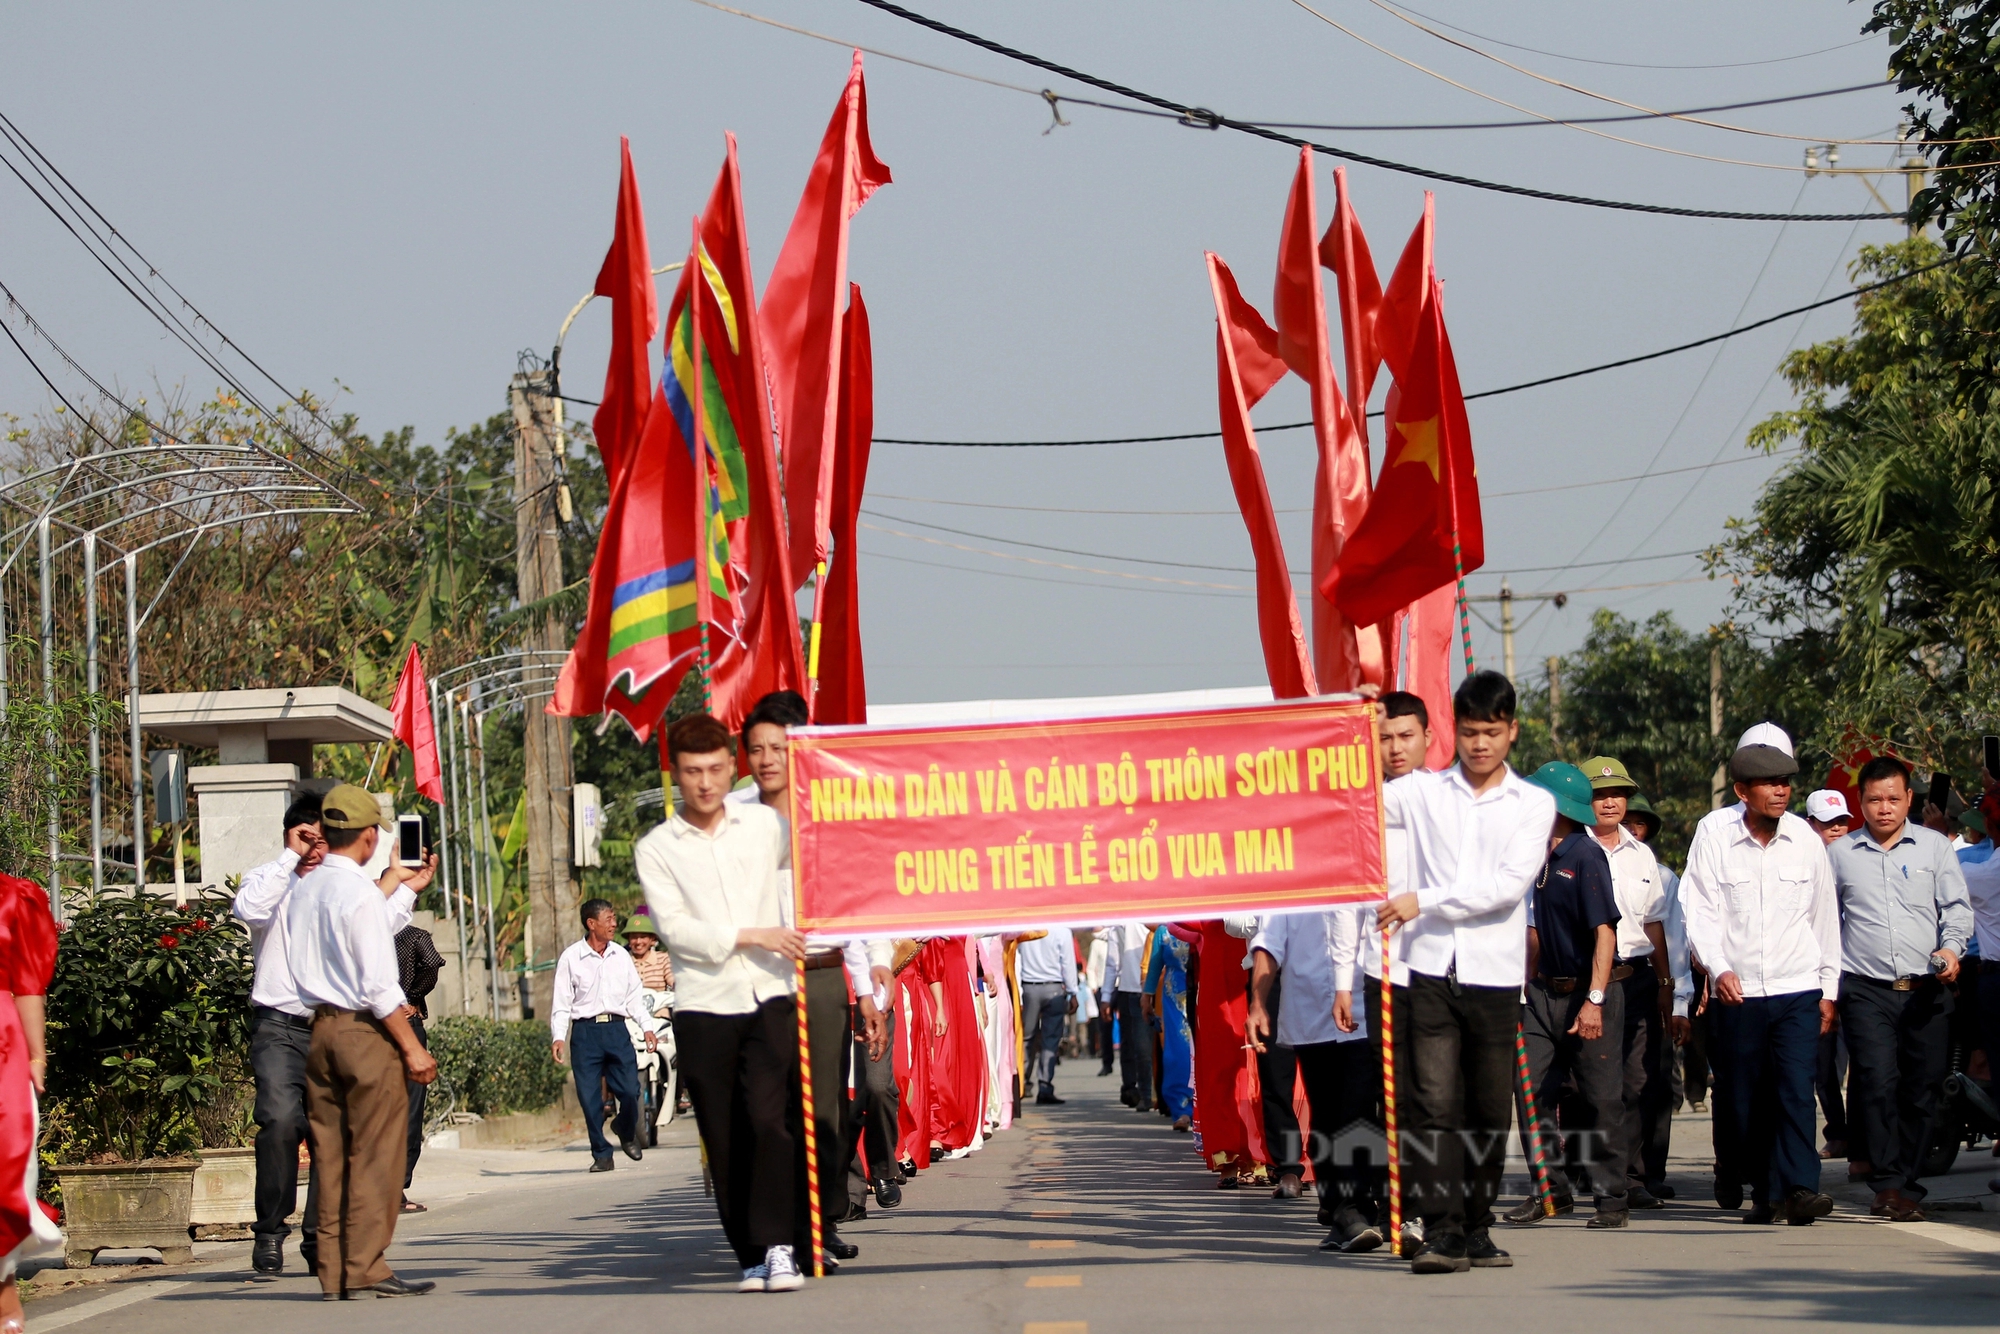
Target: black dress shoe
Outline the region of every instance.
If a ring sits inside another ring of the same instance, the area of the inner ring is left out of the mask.
[[[1665,1208],[1664,1201],[1642,1186],[1628,1188],[1627,1200],[1629,1209],[1651,1210]]]
[[[1629,1223],[1629,1212],[1621,1210],[1599,1209],[1585,1226],[1592,1229],[1619,1229],[1627,1227]]]
[[[284,1266],[283,1249],[283,1238],[270,1234],[260,1234],[255,1237],[253,1244],[252,1267],[255,1274],[267,1276],[277,1276],[282,1274]]]
[[[868,1213],[865,1204],[850,1202],[847,1209],[836,1222],[843,1225],[852,1222],[867,1221]]]
[[[824,1248],[828,1254],[838,1261],[852,1260],[858,1256],[859,1250],[857,1245],[844,1241],[837,1237],[833,1237],[826,1240]]]
[[[1663,1182],[1658,1184],[1648,1186],[1647,1188],[1654,1197],[1663,1200],[1672,1200],[1676,1198],[1676,1192],[1672,1186]]]
[[[1418,1274],[1431,1274],[1465,1272],[1471,1267],[1465,1237],[1449,1235],[1426,1240],[1411,1261],[1412,1272]]]
[[[591,1173],[609,1172],[615,1169],[615,1160],[608,1155],[602,1158],[595,1158],[588,1170]]]
[[[1743,1202],[1743,1191],[1740,1183],[1725,1181],[1718,1175],[1714,1189],[1714,1197],[1719,1207],[1726,1210],[1739,1209]]]
[[[316,1274],[318,1254],[316,1244],[301,1244],[300,1255],[303,1266],[309,1275]]]
[[[1766,1225],[1777,1222],[1776,1210],[1770,1204],[1755,1204],[1749,1212],[1743,1215],[1741,1221],[1746,1224],[1753,1225]]]
[[[636,1162],[643,1159],[643,1149],[636,1138],[621,1142],[621,1149],[629,1159]]]
[[[1064,1105],[1067,1100],[1060,1098],[1050,1089],[1043,1089],[1034,1100],[1035,1105]]]
[[[902,1203],[902,1193],[900,1187],[892,1180],[885,1177],[876,1181],[874,1191],[877,1204],[884,1209],[894,1209]]]
[[[1546,1217],[1552,1216],[1540,1198],[1531,1195],[1518,1206],[1504,1215],[1504,1222],[1519,1226],[1529,1226],[1540,1222]],[[1574,1211],[1574,1196],[1557,1194],[1552,1197],[1554,1215],[1565,1215]]]
[[[1464,1251],[1470,1267],[1492,1268],[1513,1266],[1511,1254],[1494,1244],[1487,1229],[1481,1228],[1468,1233],[1465,1240]]]
[[[426,1280],[409,1281],[393,1274],[388,1278],[379,1283],[359,1288],[351,1288],[340,1295],[343,1300],[358,1299],[365,1296],[387,1298],[426,1295],[436,1288],[435,1282]]]
[[[1830,1196],[1807,1188],[1798,1188],[1787,1196],[1787,1221],[1794,1226],[1808,1226],[1817,1218],[1826,1216],[1832,1212],[1833,1202]]]

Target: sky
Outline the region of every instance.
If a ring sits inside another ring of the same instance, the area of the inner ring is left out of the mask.
[[[6,4],[9,73],[0,107],[167,277],[285,384],[332,395],[372,433],[412,425],[423,442],[501,410],[520,351],[547,352],[610,242],[620,135],[630,136],[656,264],[676,255],[736,133],[759,287],[778,251],[851,58],[844,42],[865,47],[872,142],[895,176],[853,220],[849,276],[864,288],[874,333],[876,430],[880,436],[1003,441],[1215,431],[1214,318],[1201,255],[1217,251],[1268,317],[1278,232],[1297,150],[1245,135],[1069,104],[1058,126],[1036,89],[1118,100],[847,0],[741,0],[741,8],[840,40],[821,41],[686,0],[625,4]],[[1320,18],[1292,0],[912,1],[924,13],[1066,66],[1240,119],[1370,126],[1493,121],[1703,107],[1879,83],[1860,92],[1712,114],[1758,134],[1659,121],[1572,128],[1308,131],[1333,147],[1482,179],[1608,199],[1737,211],[1854,213],[1877,208],[1862,177],[1801,173],[1808,140],[1892,138],[1906,98],[1885,81],[1887,37],[1862,38],[1860,3],[1422,0],[1427,25],[1489,55],[1449,44],[1373,0],[1316,0]],[[1217,440],[1070,448],[874,447],[859,556],[869,694],[876,703],[1117,693],[1261,684],[1248,546]],[[1793,401],[1777,369],[1784,352],[1850,328],[1845,302],[1695,352],[1468,405],[1484,501],[1487,565],[1468,580],[1473,595],[1569,593],[1566,607],[1518,601],[1517,675],[1581,644],[1595,608],[1702,628],[1728,616],[1731,589],[1705,579],[1699,557],[1783,463],[1745,451],[1747,428]],[[1436,256],[1461,382],[1472,393],[1709,335],[1843,290],[1856,249],[1901,238],[1900,223],[1702,221],[1564,204],[1437,184]],[[214,379],[119,290],[13,177],[0,174],[0,280],[92,374],[129,394],[209,394]],[[1385,279],[1423,206],[1424,180],[1350,164],[1349,188]],[[1309,561],[1311,432],[1289,429],[1259,439],[1293,568]],[[608,307],[599,301],[580,315],[563,351],[564,392],[595,399],[608,349]],[[33,416],[53,401],[14,349],[0,344],[0,411]],[[1288,376],[1255,412],[1260,426],[1306,418],[1305,386]],[[1335,155],[1317,155],[1320,227],[1331,217]],[[1841,165],[1883,167],[1893,149],[1853,143]],[[1499,666],[1499,635],[1475,622],[1474,653]],[[1900,176],[1874,185],[1900,205]]]

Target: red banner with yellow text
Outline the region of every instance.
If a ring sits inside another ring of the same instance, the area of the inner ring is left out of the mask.
[[[1187,920],[1304,909],[1383,897],[1385,880],[1380,775],[1373,706],[1362,700],[1322,697],[1241,708],[1044,722],[913,728],[798,728],[790,733],[793,856],[800,928],[822,935],[940,935],[1119,920]]]

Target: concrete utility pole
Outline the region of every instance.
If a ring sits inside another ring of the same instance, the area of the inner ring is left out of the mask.
[[[571,721],[546,714],[539,700],[529,699],[523,705],[527,834],[525,859],[531,912],[524,939],[537,947],[537,957],[528,959],[529,992],[537,1019],[547,1016],[551,1004],[554,959],[582,933],[577,913],[580,896],[571,865],[570,801],[573,776]],[[519,602],[525,607],[555,594],[565,587],[558,533],[569,493],[561,479],[559,401],[553,397],[547,371],[518,372],[511,381],[510,400],[515,426],[514,491],[517,532],[517,582]],[[522,634],[523,647],[561,652],[570,646],[559,617],[552,611],[530,619]]]
[[[1719,644],[1711,647],[1710,660],[1710,736],[1719,741],[1723,734],[1723,676],[1722,657]],[[1711,810],[1723,807],[1728,786],[1726,763],[1719,763],[1713,775],[1711,789]]]
[[[1551,655],[1547,660],[1549,717],[1550,721],[1550,738],[1552,750],[1559,758],[1561,749],[1560,734],[1560,710],[1561,704],[1560,681],[1560,657]]]
[[[1510,681],[1515,678],[1515,657],[1513,603],[1513,596],[1509,581],[1503,576],[1499,594],[1504,671]]]

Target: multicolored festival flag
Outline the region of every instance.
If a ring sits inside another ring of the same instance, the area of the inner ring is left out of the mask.
[[[730,519],[725,511],[734,588],[741,604],[741,635],[710,642],[710,711],[734,732],[755,701],[776,690],[805,691],[806,671],[789,561],[782,480],[772,429],[757,308],[733,135],[726,135],[727,157],[702,217],[701,238],[718,317],[726,313],[720,338],[710,334],[704,343],[719,394],[720,410],[711,439],[729,438],[722,456],[741,464],[742,473],[729,478],[744,502],[741,518]]]
[[[731,575],[728,524],[748,514],[747,471],[738,432],[722,393],[709,348],[739,351],[747,311],[739,312],[716,265],[702,244],[697,220],[693,243],[667,314],[667,359],[634,456],[614,485],[592,567],[587,622],[561,674],[549,712],[564,716],[619,715],[645,741],[661,719],[686,669],[702,654],[704,624],[725,640],[738,635],[738,601]]]

